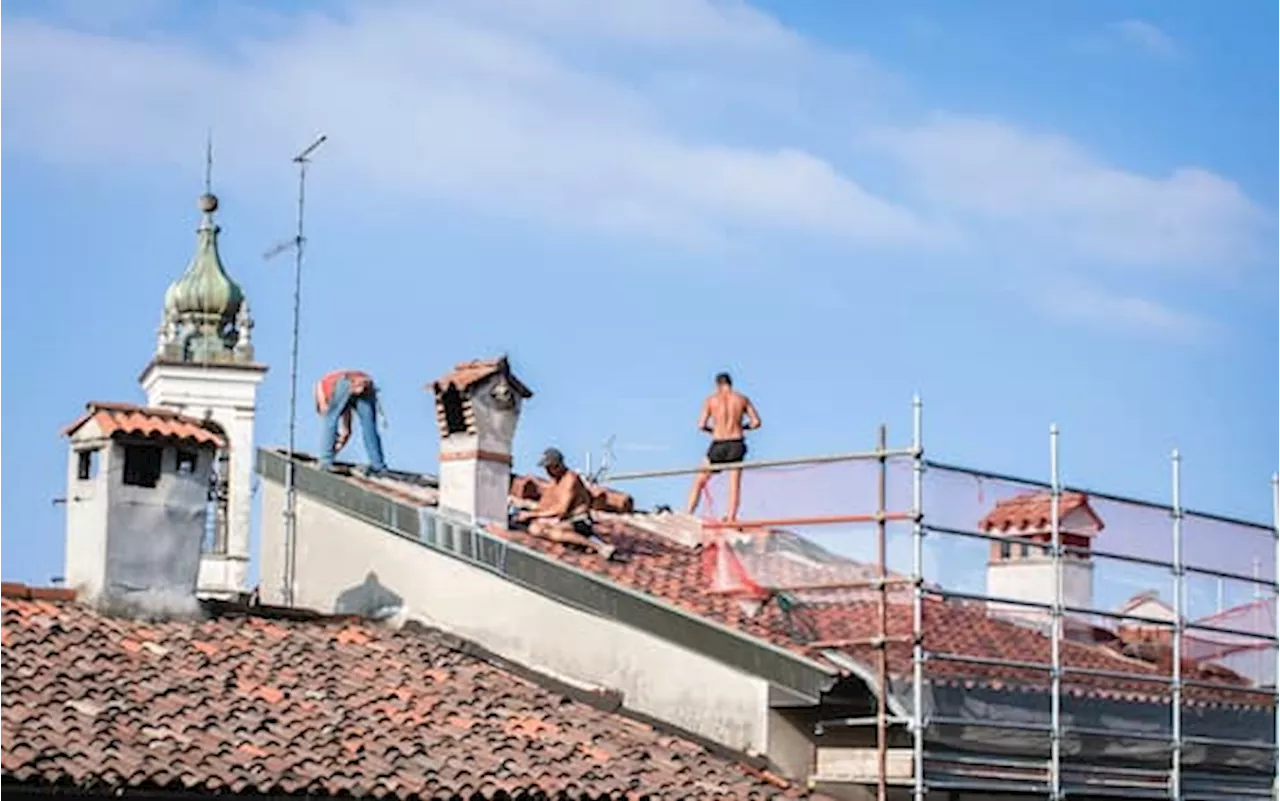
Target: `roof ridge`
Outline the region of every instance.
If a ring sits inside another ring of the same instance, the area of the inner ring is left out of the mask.
[[[21,582],[0,582],[0,597],[16,600],[37,600],[59,602],[74,602],[77,597],[76,591],[70,588],[49,586],[43,587],[33,587]]]

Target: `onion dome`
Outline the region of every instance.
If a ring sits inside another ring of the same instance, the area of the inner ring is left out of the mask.
[[[199,198],[199,207],[203,217],[197,232],[197,248],[184,274],[169,287],[165,294],[165,313],[181,321],[208,324],[228,324],[234,321],[244,300],[242,289],[228,276],[221,262],[217,245],[219,229],[213,221],[213,213],[217,210],[218,201],[215,195],[206,193]]]

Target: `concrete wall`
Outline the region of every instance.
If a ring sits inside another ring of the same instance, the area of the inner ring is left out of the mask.
[[[228,441],[229,456],[227,552],[220,555],[207,555],[203,560],[201,588],[217,594],[231,594],[248,591],[254,450],[254,434],[256,411],[256,391],[266,372],[266,367],[246,366],[168,364],[158,363],[151,366],[140,380],[150,406],[169,408],[196,418],[209,417],[222,427]]]
[[[406,615],[478,643],[504,657],[582,686],[621,691],[626,708],[647,714],[741,751],[762,754],[768,749],[768,682],[641,631],[570,607],[449,556],[331,508],[301,494],[297,498],[296,605],[330,613],[356,601],[367,606],[404,606]],[[262,599],[267,603],[280,603],[283,560],[283,487],[266,480],[261,486],[263,532],[261,540]]]

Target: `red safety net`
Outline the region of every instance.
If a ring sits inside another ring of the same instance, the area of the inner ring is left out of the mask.
[[[1184,657],[1198,663],[1216,662],[1251,680],[1255,685],[1270,686],[1276,681],[1277,649],[1272,639],[1276,631],[1276,599],[1272,597],[1259,599],[1191,621],[1190,628],[1184,633],[1182,648]],[[1196,628],[1201,625],[1215,630]]]
[[[850,460],[743,470],[739,515],[733,523],[722,521],[730,483],[727,473],[715,474],[704,489],[699,511],[704,568],[709,591],[758,601],[785,592],[797,601],[813,603],[843,603],[879,595],[880,562],[877,519],[882,512],[886,525],[885,550],[888,555],[890,538],[899,552],[908,532],[903,523],[908,520],[910,462],[889,460],[885,467],[884,509],[880,505],[880,465],[875,461]],[[887,570],[890,580],[903,578]]]

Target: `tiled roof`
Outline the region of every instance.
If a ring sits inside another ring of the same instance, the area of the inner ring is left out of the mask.
[[[998,501],[993,509],[981,520],[979,527],[982,532],[998,532],[1047,529],[1051,524],[1051,495],[1047,492],[1029,492]],[[1087,496],[1077,492],[1063,492],[1059,500],[1059,520],[1065,519],[1069,514],[1082,509],[1091,517],[1098,530],[1103,529],[1103,523],[1089,506]]]
[[[490,528],[497,535],[633,590],[651,595],[700,616],[821,662],[823,650],[837,649],[874,669],[879,652],[865,641],[879,635],[879,591],[827,592],[802,591],[786,593],[793,602],[785,612],[777,601],[758,606],[730,593],[713,593],[701,548],[689,542],[687,514],[600,514],[596,529],[619,549],[613,561],[589,552],[497,526]],[[991,615],[984,603],[928,598],[924,614],[926,650],[981,659],[1050,663],[1051,638],[1037,629]],[[1132,674],[1133,680],[1071,673],[1063,680],[1068,692],[1095,697],[1168,703],[1167,685],[1149,680],[1171,675],[1169,654],[1139,652],[1116,635],[1106,635],[1094,642],[1070,641],[1063,644],[1063,664],[1069,667]],[[1049,674],[1044,670],[973,664],[938,659],[927,662],[925,675],[935,681],[1037,690],[1049,689]],[[1185,704],[1273,706],[1273,695],[1249,690],[1241,677],[1219,666],[1186,662],[1182,678],[1225,685],[1214,689],[1187,685],[1182,692]],[[888,631],[891,640],[907,638],[911,631],[911,597],[897,588],[889,590]],[[905,643],[889,644],[890,672],[902,678],[910,675],[910,649]],[[793,575],[770,577],[777,584],[799,583],[815,575],[815,567],[796,561]],[[380,486],[363,485],[399,500],[421,506],[432,505]],[[852,578],[864,578],[865,571],[842,569]]]
[[[501,357],[496,359],[478,360],[458,363],[453,370],[431,384],[430,388],[438,395],[450,388],[454,388],[461,392],[465,392],[473,386],[498,373],[504,374],[517,393],[526,398],[532,397],[532,391],[511,373],[507,357]]]
[[[136,406],[131,404],[107,402],[91,402],[86,405],[86,412],[63,430],[64,436],[70,436],[91,420],[96,422],[105,436],[128,435],[159,439],[184,441],[221,447],[225,445],[224,437],[202,420],[185,416],[168,409]]]
[[[867,640],[879,634],[879,610],[875,591],[862,591],[858,600],[829,603],[803,603],[788,613],[772,602],[758,613],[729,596],[709,593],[699,553],[627,525],[621,518],[601,523],[598,527],[625,557],[625,561],[604,561],[595,555],[520,532],[496,531],[499,535],[626,586],[651,594],[698,614],[798,653],[820,658],[821,647],[832,646],[874,667],[879,656],[872,645],[849,643]],[[927,650],[970,657],[1050,664],[1050,639],[1035,629],[991,616],[983,604],[929,599],[924,611]],[[1134,674],[1132,680],[1072,674],[1065,684],[1071,691],[1091,696],[1160,701],[1169,697],[1160,684],[1141,679],[1170,675],[1169,664],[1128,657],[1108,645],[1068,642],[1063,645],[1064,666]],[[937,681],[1002,685],[1016,682],[1023,689],[1049,689],[1048,672],[937,660],[929,662],[926,675]],[[1185,687],[1184,703],[1272,705],[1272,695],[1239,689],[1212,689]],[[891,600],[902,595],[890,592],[888,637],[903,639],[911,634],[911,604]],[[900,676],[910,675],[910,648],[902,644],[889,646],[891,673]],[[1214,666],[1205,668],[1202,680],[1231,685],[1240,679]],[[1184,665],[1184,679],[1197,678],[1195,665]]]
[[[667,798],[799,796],[803,792],[742,759],[614,712],[615,700],[563,687],[483,653],[476,646],[412,624],[399,632],[350,618],[271,617],[263,611],[225,607],[205,622],[144,623],[105,617],[75,603],[6,584],[3,605],[3,779],[113,788],[156,787],[201,791],[425,798],[567,793],[572,797],[610,793]]]

